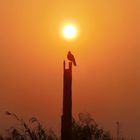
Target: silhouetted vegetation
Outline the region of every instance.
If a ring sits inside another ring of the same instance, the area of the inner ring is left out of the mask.
[[[7,130],[7,135],[5,136],[0,136],[0,140],[57,140],[59,139],[53,131],[44,127],[43,126],[37,119],[38,118],[33,117],[29,119],[28,123],[26,123],[23,119],[19,118],[16,114],[8,112],[6,112],[6,115],[10,116],[17,120],[20,124],[20,128],[12,127],[11,128]],[[80,113],[78,116],[78,120],[73,119],[73,140],[112,140],[109,132],[100,127],[91,116],[90,114],[86,114]]]
[[[16,114],[8,112],[6,112],[6,115],[10,116],[14,118],[18,121],[19,121],[20,125],[20,128],[11,127],[8,131],[7,136],[0,136],[0,140],[58,140],[57,136],[55,134],[52,130],[48,129],[47,129],[44,127],[42,125],[35,117],[33,117],[29,119],[29,123],[27,124],[23,119],[19,118]],[[36,125],[33,125],[34,124]]]
[[[104,130],[104,129],[99,126],[91,116],[90,114],[86,114],[80,113],[78,117],[78,121],[73,120],[73,140],[111,140],[111,136],[109,132]]]

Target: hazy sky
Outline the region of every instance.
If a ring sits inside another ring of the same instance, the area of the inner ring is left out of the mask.
[[[75,117],[80,112],[87,112],[91,113],[97,122],[104,126],[105,128],[115,132],[115,122],[120,120],[121,126],[121,134],[127,137],[134,137],[140,140],[140,52],[140,4],[138,0],[52,0],[0,0],[0,117],[1,131],[11,125],[13,120],[6,117],[3,113],[7,110],[13,112],[26,119],[32,116],[36,116],[38,118],[49,127],[55,128],[56,130],[60,129],[60,116],[62,113],[62,102],[63,64],[67,51],[70,50],[74,53],[77,61],[77,67],[73,68],[73,113]],[[67,21],[75,23],[79,29],[79,34],[76,40],[71,42],[68,42],[62,38],[59,32],[62,24]]]

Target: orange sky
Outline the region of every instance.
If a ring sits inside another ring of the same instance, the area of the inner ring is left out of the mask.
[[[140,22],[140,9],[138,0],[73,0],[69,1],[63,0],[26,0],[22,1],[16,0],[1,0],[0,3],[0,116],[1,130],[8,127],[12,120],[4,116],[4,111],[11,111],[26,119],[32,116],[36,116],[47,125],[56,129],[60,127],[60,117],[62,109],[62,79],[63,61],[69,48],[75,54],[78,66],[73,69],[73,111],[75,117],[78,112],[90,112],[98,122],[110,130],[115,131],[115,122],[119,120],[122,126],[122,134],[128,137],[133,136],[140,140],[139,129],[140,131],[140,56],[140,26],[139,28]],[[69,42],[65,41],[59,34],[59,27],[66,21],[73,21],[79,28],[79,36],[75,41]]]

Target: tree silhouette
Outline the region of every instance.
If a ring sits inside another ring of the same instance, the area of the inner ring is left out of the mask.
[[[78,116],[78,121],[75,121],[73,118],[73,140],[111,140],[111,137],[109,132],[107,131],[106,131],[97,124],[90,114],[87,113],[87,114],[80,113]]]

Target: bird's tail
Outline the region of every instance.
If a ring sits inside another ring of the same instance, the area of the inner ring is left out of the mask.
[[[75,59],[73,61],[74,66],[76,66],[77,65]]]

